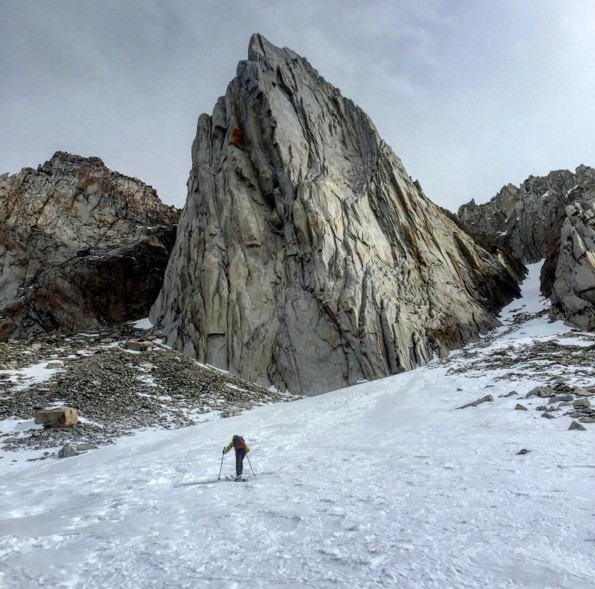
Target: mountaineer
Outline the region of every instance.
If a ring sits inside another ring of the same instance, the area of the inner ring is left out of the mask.
[[[236,480],[240,480],[243,470],[243,461],[245,456],[251,449],[247,446],[243,437],[239,435],[234,435],[231,441],[228,446],[223,449],[223,454],[228,453],[231,449],[233,447],[235,451],[236,465]]]

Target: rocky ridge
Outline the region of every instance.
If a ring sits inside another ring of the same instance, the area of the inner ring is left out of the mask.
[[[565,210],[565,217],[561,226],[559,238],[552,247],[546,260],[542,277],[542,287],[545,294],[551,298],[551,317],[564,319],[582,329],[595,330],[595,184],[593,190],[589,195],[568,205]]]
[[[146,316],[160,289],[163,275],[175,237],[179,211],[161,203],[154,189],[138,180],[109,170],[99,158],[85,158],[58,151],[52,158],[36,169],[26,168],[17,174],[0,176],[0,340],[60,329],[73,332],[98,328]]]
[[[557,239],[567,206],[578,199],[594,196],[595,192],[595,170],[586,166],[579,166],[574,173],[567,170],[552,171],[545,177],[530,176],[518,187],[513,184],[507,184],[489,202],[477,205],[474,200],[460,207],[457,214],[463,227],[482,244],[490,246],[496,242],[511,251],[514,256],[526,264],[537,262],[545,258],[548,254],[552,239]]]
[[[469,341],[498,324],[495,313],[519,291],[516,282],[501,260],[477,245],[446,213],[429,201],[382,139],[367,115],[318,74],[308,61],[288,49],[276,48],[259,34],[250,40],[248,60],[239,63],[236,76],[210,116],[201,115],[192,152],[193,164],[188,184],[188,196],[162,290],[150,314],[163,330],[168,344],[189,355],[253,381],[298,393],[318,393],[408,370]]]
[[[488,203],[476,205],[474,201],[460,207],[458,214],[461,224],[479,243],[488,248],[496,245],[509,251],[518,259],[525,263],[533,263],[545,258],[541,280],[542,294],[551,298],[551,316],[555,319],[564,319],[581,328],[591,330],[595,328],[595,169],[582,165],[573,173],[567,170],[553,171],[545,177],[530,177],[518,187],[508,184]]]
[[[111,443],[119,437],[147,427],[170,428],[184,427],[217,417],[228,417],[262,404],[295,399],[282,394],[267,390],[204,365],[162,346],[153,335],[146,341],[146,331],[130,325],[123,325],[98,332],[73,335],[51,334],[31,341],[15,340],[0,344],[0,419],[33,420],[36,410],[47,407],[65,405],[76,409],[81,420],[75,427],[52,429],[31,426],[20,431],[0,434],[0,445],[2,450],[36,449],[50,449],[66,443],[76,444],[87,443],[98,445]],[[144,352],[132,351],[141,348]]]

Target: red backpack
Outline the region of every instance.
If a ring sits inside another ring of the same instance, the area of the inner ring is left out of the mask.
[[[238,435],[233,435],[233,440],[234,450],[239,450],[247,448],[244,440],[243,437]]]

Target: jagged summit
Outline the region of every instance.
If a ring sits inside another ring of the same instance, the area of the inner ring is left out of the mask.
[[[547,257],[548,244],[553,233],[559,232],[558,223],[564,215],[565,207],[577,199],[591,193],[595,193],[595,171],[587,166],[579,165],[574,173],[565,169],[552,171],[545,176],[530,176],[518,186],[511,183],[506,184],[489,202],[478,205],[473,200],[459,208],[458,215],[466,230],[482,242],[495,241],[511,250],[514,255],[524,263],[533,263]]]
[[[305,57],[301,56],[291,49],[286,47],[281,48],[274,45],[258,32],[251,36],[248,49],[248,61],[258,62],[271,69],[276,68],[292,67],[299,63],[311,75],[319,82],[323,82],[328,83],[318,72]],[[333,89],[337,90],[334,86],[330,85]],[[241,61],[240,65],[246,62]]]
[[[94,156],[86,157],[60,150],[55,152],[51,158],[36,168],[39,170],[49,170],[54,169],[62,165],[90,165],[104,167],[106,166],[101,158]]]
[[[144,217],[145,223],[176,223],[179,216],[179,211],[176,207],[163,204],[154,188],[137,178],[110,170],[101,158],[96,156],[87,157],[63,151],[56,151],[50,159],[38,166],[36,171],[42,173],[55,182],[61,176],[81,178],[79,196],[89,199],[98,194],[119,201],[113,213],[119,216],[128,216],[138,222],[139,217]],[[30,172],[35,173],[32,169],[25,168]]]
[[[248,61],[258,61],[272,63],[279,61],[284,58],[297,59],[303,59],[291,49],[287,48],[280,48],[274,45],[259,33],[254,33],[250,39],[248,49]]]
[[[474,243],[447,215],[427,199],[380,136],[368,116],[319,75],[309,62],[290,50],[275,47],[260,35],[251,37],[248,60],[239,62],[237,73],[210,116],[201,114],[192,152],[193,165],[188,184],[188,197],[161,293],[150,316],[163,327],[169,344],[206,362],[257,382],[296,392],[320,392],[409,369],[466,342],[498,323],[494,313],[518,291],[516,283],[498,261]]]

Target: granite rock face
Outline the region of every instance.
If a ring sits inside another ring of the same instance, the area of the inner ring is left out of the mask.
[[[595,329],[595,224],[593,220],[595,212],[595,169],[582,165],[573,173],[567,170],[553,171],[545,177],[529,177],[519,188],[510,184],[506,186],[488,203],[479,206],[472,202],[460,208],[458,214],[462,226],[485,247],[497,245],[512,252],[514,256],[525,263],[533,263],[545,258],[541,278],[541,290],[551,301],[551,316],[556,319],[564,319],[583,329]]]
[[[161,292],[150,317],[164,332],[168,343],[186,354],[255,382],[312,395],[365,380],[379,378],[427,363],[435,353],[442,354],[469,341],[498,324],[495,313],[519,291],[515,281],[499,261],[480,247],[441,210],[425,197],[418,183],[412,181],[391,149],[382,141],[369,117],[316,72],[308,62],[289,49],[279,49],[257,34],[250,41],[248,60],[239,63],[236,76],[210,116],[201,114],[192,151],[193,165],[188,184],[188,197]]]
[[[58,151],[51,159],[36,170],[26,168],[17,174],[0,176],[0,340],[60,329],[70,331],[92,329],[146,316],[160,289],[164,272],[174,240],[179,211],[162,203],[153,189],[140,181],[111,171],[97,158],[83,158]]]
[[[544,177],[531,176],[518,187],[512,184],[505,185],[488,203],[478,205],[473,201],[459,208],[458,216],[464,228],[485,247],[497,243],[510,250],[514,256],[526,264],[534,263],[546,257],[553,242],[557,241],[567,206],[576,200],[592,194],[595,188],[595,170],[586,166],[579,166],[574,173],[567,170],[554,171]]]
[[[550,314],[553,318],[566,320],[572,324],[586,330],[595,330],[595,192],[592,198],[582,198],[567,206],[557,246],[551,252],[545,266],[547,272],[541,275],[553,276],[553,281],[546,286],[551,302]]]

